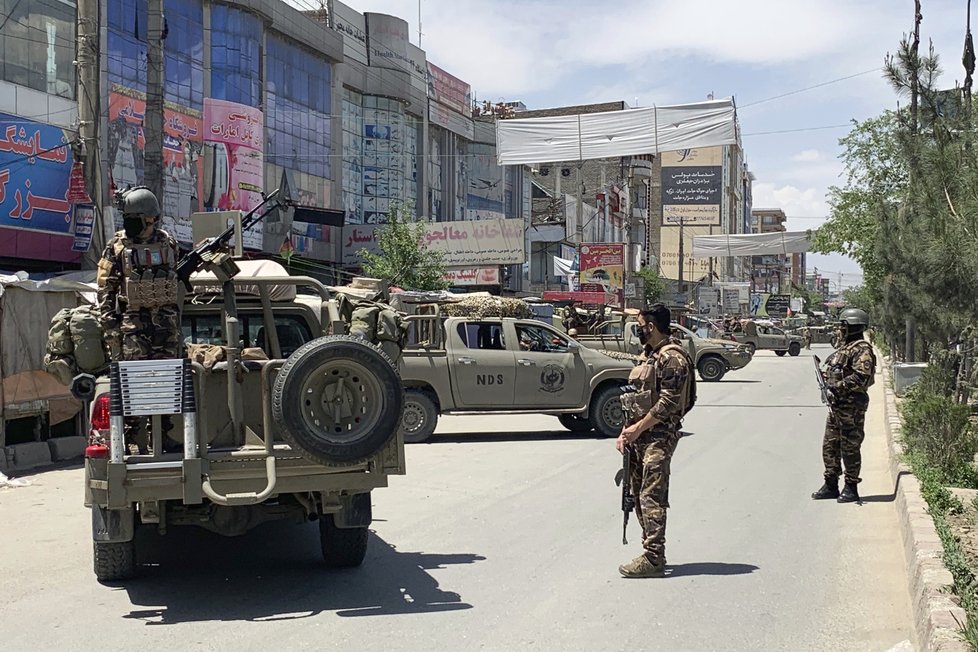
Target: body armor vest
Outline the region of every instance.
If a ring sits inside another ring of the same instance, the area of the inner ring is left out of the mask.
[[[178,301],[178,281],[173,269],[175,262],[172,249],[167,242],[158,242],[143,244],[131,243],[120,252],[123,277],[121,296],[125,297],[128,310],[155,309],[167,306],[175,306]]]

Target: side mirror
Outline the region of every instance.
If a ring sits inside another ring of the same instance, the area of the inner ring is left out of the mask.
[[[568,351],[576,354],[580,352],[581,346],[578,342],[574,341],[569,341],[567,345]]]

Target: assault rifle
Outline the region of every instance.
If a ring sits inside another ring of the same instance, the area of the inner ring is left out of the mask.
[[[623,545],[627,545],[627,527],[630,513],[635,509],[635,498],[631,492],[630,471],[632,452],[632,447],[626,444],[622,458],[622,468],[616,473],[615,480],[616,485],[620,484],[622,488],[621,503],[621,508],[623,512],[623,532],[622,541]]]
[[[231,238],[235,236],[236,226],[233,224],[215,237],[204,240],[177,263],[175,272],[184,285],[188,292],[192,292],[191,275],[202,268],[213,270],[221,281],[228,280],[222,277],[232,278],[240,271],[226,251]],[[240,231],[242,235],[249,229],[275,210],[294,206],[289,193],[287,184],[283,179],[283,184],[277,189],[267,195],[260,204],[248,212],[241,220]]]
[[[816,377],[821,394],[821,400],[824,405],[830,405],[831,398],[830,391],[826,386],[821,368],[821,360],[817,355],[813,355],[813,362],[815,366]]]

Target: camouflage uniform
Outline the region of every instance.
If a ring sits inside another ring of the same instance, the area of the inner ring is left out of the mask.
[[[174,358],[181,357],[181,333],[175,269],[178,251],[176,242],[166,231],[156,228],[147,239],[130,239],[120,230],[107,245],[99,262],[97,275],[99,310],[110,354],[113,360],[140,360]]]
[[[863,339],[857,339],[843,345],[827,359],[826,385],[834,395],[826,423],[823,444],[824,475],[827,482],[836,482],[844,470],[846,483],[857,484],[860,480],[861,458],[860,447],[864,437],[864,421],[869,402],[868,389],[874,382],[876,361],[871,345]]]
[[[647,347],[641,364],[634,369],[630,379],[637,391],[622,398],[630,423],[636,422],[648,412],[661,421],[650,430],[641,434],[632,445],[634,462],[630,471],[632,493],[636,498],[636,516],[643,529],[643,545],[647,558],[665,564],[665,536],[671,460],[680,437],[679,430],[685,409],[687,386],[692,370],[678,340],[671,338],[654,349]]]

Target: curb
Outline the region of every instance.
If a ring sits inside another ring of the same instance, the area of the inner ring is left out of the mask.
[[[900,461],[905,452],[899,440],[902,428],[894,391],[891,387],[891,373],[885,362],[882,366],[885,403],[884,410],[891,475],[896,486],[895,499],[908,569],[909,587],[918,649],[922,651],[966,652],[971,649],[958,633],[967,620],[966,612],[958,603],[953,591],[953,577],[943,563],[944,549],[922,495],[919,482],[908,466]]]

